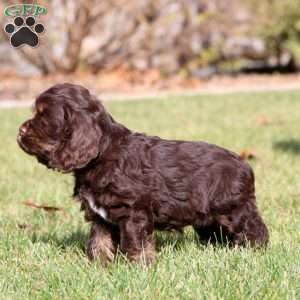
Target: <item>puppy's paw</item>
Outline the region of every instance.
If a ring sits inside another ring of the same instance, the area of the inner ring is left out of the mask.
[[[127,255],[129,260],[133,262],[139,263],[143,265],[147,266],[151,264],[155,261],[155,250],[154,243],[147,243],[145,247],[140,251],[135,253],[128,253]]]
[[[98,258],[100,259],[102,263],[106,264],[112,261],[113,261],[115,254],[116,250],[111,236],[111,233],[102,228],[97,225],[92,225],[90,237],[88,241],[87,246],[86,253],[90,261],[93,261]]]

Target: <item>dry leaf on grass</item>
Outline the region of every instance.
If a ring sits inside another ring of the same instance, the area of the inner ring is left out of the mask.
[[[262,126],[266,126],[272,124],[272,122],[267,116],[261,115],[263,116],[259,116],[257,119],[257,124]]]
[[[58,207],[43,205],[39,205],[35,203],[31,200],[30,199],[23,202],[23,204],[27,206],[39,209],[42,209],[46,211],[46,212],[50,212],[63,211],[63,209]]]
[[[252,149],[245,149],[241,151],[239,155],[240,155],[240,157],[244,160],[249,160],[256,159],[257,157],[256,151]]]
[[[25,230],[28,229],[29,230],[33,228],[33,226],[32,225],[23,223],[21,224],[18,223],[17,225],[19,229]]]

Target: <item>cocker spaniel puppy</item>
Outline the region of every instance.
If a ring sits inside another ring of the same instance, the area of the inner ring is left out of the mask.
[[[149,263],[154,259],[154,246],[153,233],[154,229],[165,230],[179,230],[188,225],[192,225],[201,240],[214,242],[222,239],[232,244],[243,245],[264,246],[268,241],[268,231],[259,214],[256,207],[254,176],[251,167],[237,155],[220,147],[203,142],[195,142],[164,140],[158,137],[133,132],[114,120],[99,101],[82,86],[65,83],[56,85],[45,91],[36,99],[33,118],[21,125],[17,139],[19,144],[24,151],[37,157],[38,161],[50,168],[67,173],[72,172],[75,178],[74,196],[79,199],[85,212],[85,217],[92,225],[87,247],[87,255],[92,260],[98,256],[105,261],[112,261],[118,249],[133,261],[143,260]]]

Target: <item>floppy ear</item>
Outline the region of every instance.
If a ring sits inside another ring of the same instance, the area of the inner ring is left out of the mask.
[[[65,126],[63,136],[59,146],[52,155],[52,158],[49,164],[50,167],[58,169],[64,172],[69,172],[86,166],[90,161],[98,156],[99,152],[100,140],[103,134],[92,113],[85,111],[78,110],[74,111],[70,110],[67,106],[65,109]]]

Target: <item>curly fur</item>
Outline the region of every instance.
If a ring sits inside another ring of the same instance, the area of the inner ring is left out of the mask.
[[[66,172],[73,172],[75,179],[74,196],[78,197],[86,214],[86,219],[92,223],[92,228],[87,253],[92,260],[99,255],[105,260],[112,260],[118,249],[127,255],[129,259],[136,261],[144,257],[147,263],[154,259],[153,229],[168,230],[179,230],[188,225],[192,225],[202,240],[214,242],[226,239],[229,243],[243,245],[249,242],[252,246],[265,246],[268,240],[268,231],[259,214],[256,207],[254,176],[251,167],[237,155],[220,147],[203,142],[172,141],[133,132],[115,121],[104,108],[102,104],[83,87],[66,83],[56,85],[47,90],[36,99],[34,117],[21,125],[18,139],[19,145],[28,153],[36,156],[39,161],[50,168]],[[95,207],[105,209],[105,219],[96,213]],[[90,208],[88,199],[93,200],[94,210]]]

